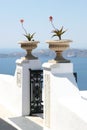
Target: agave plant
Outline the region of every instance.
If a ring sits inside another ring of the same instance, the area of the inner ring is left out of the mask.
[[[24,35],[28,40],[29,41],[34,41],[33,36],[34,38],[35,33],[32,34],[28,33],[27,32],[23,25],[24,21],[24,19],[21,19],[20,21],[23,29],[25,33]]]
[[[63,25],[62,27],[59,31],[58,29],[52,31],[52,33],[53,33],[55,34],[51,37],[55,37],[55,36],[59,37],[59,40],[61,40],[61,35],[66,32],[66,31],[67,30],[63,31]]]
[[[25,37],[30,41],[34,41],[34,39],[33,38],[35,33],[31,34],[29,32],[28,34],[24,34]]]
[[[62,25],[61,29],[58,29],[54,26],[53,21],[53,17],[51,16],[50,15],[49,19],[51,23],[51,24],[54,29],[54,30],[51,32],[55,34],[51,37],[53,37],[57,36],[59,39],[60,41],[61,39],[61,35],[67,31],[65,29],[63,32],[63,27]]]

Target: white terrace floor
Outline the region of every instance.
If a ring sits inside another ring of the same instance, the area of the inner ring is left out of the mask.
[[[14,115],[16,114],[11,113],[9,110],[4,107],[5,106],[0,105],[0,130],[42,130],[43,128],[43,116],[42,118],[43,115],[42,114],[38,115],[30,116],[18,117]]]
[[[42,130],[43,128],[43,121],[42,117],[36,116],[32,116],[18,117],[13,116],[13,114],[1,105],[0,106],[0,130]]]
[[[5,107],[1,104],[0,105],[0,130],[42,130],[43,128],[43,115],[41,114],[36,115],[32,116],[26,116],[20,117],[22,116],[18,117],[13,113],[10,111]]]

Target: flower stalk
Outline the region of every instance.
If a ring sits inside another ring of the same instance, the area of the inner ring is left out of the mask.
[[[28,40],[29,41],[34,41],[33,36],[34,38],[35,33],[32,34],[28,33],[27,32],[23,24],[24,23],[24,19],[22,19],[20,20],[23,31],[24,29],[25,34],[24,35]]]
[[[61,35],[67,31],[65,29],[63,32],[63,26],[59,29],[56,28],[53,23],[53,17],[51,16],[50,15],[49,19],[51,23],[51,24],[54,29],[54,30],[51,32],[55,34],[51,37],[53,37],[57,36],[59,39],[60,41],[61,39]]]
[[[27,32],[23,25],[24,20],[22,18],[20,21],[23,29],[26,34],[27,34]]]

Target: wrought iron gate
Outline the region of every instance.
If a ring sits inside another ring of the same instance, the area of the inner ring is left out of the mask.
[[[31,70],[30,68],[30,115],[37,113],[43,113],[43,104],[41,103],[43,103],[42,99],[42,95],[43,83],[43,70]]]

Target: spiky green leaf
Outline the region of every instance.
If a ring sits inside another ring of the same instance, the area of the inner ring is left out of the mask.
[[[33,34],[27,33],[29,34],[24,34],[25,37],[30,41],[32,41],[33,37],[35,34],[34,32]]]

